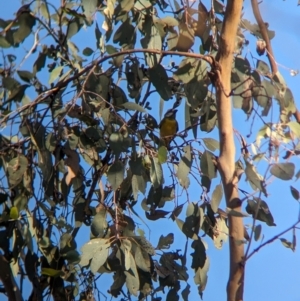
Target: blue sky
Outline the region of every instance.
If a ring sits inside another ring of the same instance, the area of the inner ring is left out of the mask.
[[[245,289],[245,300],[263,301],[267,300],[278,301],[284,300],[289,301],[300,301],[300,294],[299,290],[300,284],[300,253],[297,249],[295,253],[288,249],[284,248],[279,240],[264,248],[250,259],[246,266]],[[300,107],[300,92],[299,88],[300,82],[300,75],[291,78],[289,69],[300,70],[300,62],[299,58],[300,46],[299,30],[300,26],[300,10],[296,0],[282,1],[265,1],[260,4],[262,17],[269,23],[269,28],[275,31],[276,35],[272,41],[273,49],[276,60],[279,65],[279,70],[283,75],[294,96],[296,104]],[[264,240],[269,239],[291,225],[297,218],[299,210],[299,205],[291,196],[289,186],[292,185],[300,190],[300,182],[291,181],[283,183],[276,179],[267,189],[270,196],[266,199],[276,222],[277,227],[269,227],[262,223]],[[203,238],[208,244],[208,254],[211,260],[208,283],[204,295],[204,301],[226,300],[226,286],[228,275],[228,244],[225,244],[222,250],[217,250],[209,238]],[[171,232],[176,233],[172,251],[182,247],[185,242],[185,237],[178,229],[175,223],[166,219],[160,221],[155,227],[147,221],[148,226],[152,228],[151,234],[143,224],[139,224],[150,237],[154,245],[157,243],[159,235],[157,229],[165,229],[164,236]],[[74,40],[81,50],[88,46],[95,49],[94,40],[94,27],[84,29],[84,40],[81,32]],[[246,116],[240,111],[234,110],[233,114],[235,127],[246,137],[252,120],[246,121]],[[20,1],[12,0],[2,7],[0,18],[12,18],[14,12],[20,7]],[[244,6],[244,17],[254,23],[251,9],[250,0],[246,0]],[[189,282],[191,287],[190,301],[198,298],[196,288],[193,284],[193,274],[191,270]],[[190,193],[191,201],[199,201],[200,189],[193,185]],[[15,50],[4,50],[5,54],[11,53],[18,55],[31,46],[26,44]],[[87,236],[83,235],[85,231],[81,230],[78,236],[80,245],[86,242]],[[32,66],[32,61],[28,60],[21,69],[30,70]],[[244,188],[250,191],[249,187],[245,182],[245,177],[243,177],[240,184]],[[200,133],[206,137],[216,137],[216,132],[208,134]],[[249,49],[256,58],[254,45],[250,44]],[[282,236],[289,240],[292,240],[292,232]],[[96,17],[100,28],[102,23],[99,13]],[[256,118],[256,129],[263,125]],[[248,139],[250,143],[255,141],[255,134]],[[245,224],[251,224],[251,219],[245,219]],[[183,122],[183,117],[178,116],[181,125]],[[189,261],[192,250],[189,248],[188,257]],[[220,207],[224,209],[225,205],[223,200]],[[252,248],[258,246],[259,243],[253,243]],[[267,61],[266,56],[259,58]],[[211,1],[204,1],[205,5]],[[172,210],[172,206],[166,209]],[[184,288],[183,282],[180,288]],[[53,3],[59,1],[49,1]],[[49,78],[45,78],[46,83]],[[249,37],[251,42],[254,40]]]

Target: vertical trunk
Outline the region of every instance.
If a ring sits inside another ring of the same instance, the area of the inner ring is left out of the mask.
[[[217,58],[221,69],[218,83],[216,84],[217,94],[217,109],[219,129],[220,145],[220,156],[218,162],[218,168],[221,175],[227,206],[237,211],[241,211],[241,204],[239,199],[235,174],[235,149],[233,131],[231,105],[231,98],[227,96],[230,92],[231,88],[231,71],[236,34],[242,10],[243,0],[228,0],[225,14]],[[237,242],[243,240],[244,227],[242,218],[229,216],[229,234],[230,256],[230,271],[227,289],[227,300],[232,301],[243,300],[244,272],[243,262],[244,250],[244,245]]]

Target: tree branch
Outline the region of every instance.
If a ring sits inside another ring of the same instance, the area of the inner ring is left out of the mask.
[[[275,58],[273,52],[272,46],[269,38],[267,29],[266,24],[263,20],[261,16],[257,0],[251,0],[252,8],[255,18],[260,30],[262,37],[266,44],[267,55],[271,68],[273,75],[278,71],[278,69]],[[296,111],[293,114],[298,123],[300,123],[300,113],[297,108],[295,103],[295,107]]]
[[[298,219],[295,223],[285,230],[273,237],[266,241],[258,247],[253,250],[247,257],[245,260],[246,262],[249,259],[257,252],[262,248],[278,239],[283,235],[296,227],[300,222]]]

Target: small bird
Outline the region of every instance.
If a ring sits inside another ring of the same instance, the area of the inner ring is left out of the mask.
[[[171,109],[166,112],[166,113],[161,121],[159,126],[160,130],[160,136],[165,146],[169,149],[170,143],[178,131],[178,123],[176,119],[176,115],[177,111],[176,109]]]

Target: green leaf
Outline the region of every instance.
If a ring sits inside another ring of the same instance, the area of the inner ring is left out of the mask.
[[[191,146],[189,145],[188,145],[184,147],[183,150],[185,153],[183,157],[181,157],[181,159],[179,163],[176,175],[179,180],[180,185],[185,188],[188,188],[189,184],[189,180],[188,177],[192,164]]]
[[[280,238],[280,240],[284,247],[285,246],[287,248],[292,249],[290,250],[294,251],[294,247],[293,243],[284,238]]]
[[[215,230],[217,231],[218,235],[215,235],[213,236],[214,244],[217,249],[221,249],[226,241],[227,241],[229,235],[228,234],[228,228],[226,222],[224,218],[216,218]]]
[[[116,31],[113,38],[113,42],[118,44],[123,48],[130,48],[134,47],[136,39],[136,34],[134,26],[131,23],[131,19],[129,18],[124,22],[122,23]]]
[[[162,48],[162,39],[160,35],[157,27],[151,24],[149,19],[146,19],[145,22],[147,24],[146,31],[144,38],[141,39],[141,44],[144,49],[148,49],[161,50]],[[150,68],[154,67],[159,63],[161,56],[160,54],[149,53],[145,53],[145,56],[147,64]]]
[[[291,193],[294,198],[294,199],[298,201],[300,199],[300,195],[299,191],[292,186],[290,186]]]
[[[270,69],[268,64],[263,61],[259,60],[257,60],[256,69],[261,75],[266,75],[270,74]]]
[[[212,138],[202,138],[202,140],[207,148],[211,151],[214,152],[215,150],[219,150],[219,141],[216,140]]]
[[[201,156],[200,166],[201,168],[202,173],[208,177],[210,179],[212,179],[216,177],[216,168],[214,163],[215,157],[212,153],[208,151],[204,151],[204,152]]]
[[[82,5],[82,9],[83,9],[85,15],[89,21],[90,22],[92,22],[92,19],[97,9],[98,4],[98,0],[81,0]]]
[[[165,146],[161,146],[160,148],[159,146],[158,153],[158,161],[162,164],[166,162],[167,161],[167,157],[168,151],[166,147]]]
[[[18,15],[18,22],[19,26],[17,30],[15,32],[14,30],[13,37],[14,43],[15,45],[20,43],[24,41],[30,34],[34,25],[35,25],[36,21],[34,17],[32,16],[30,12],[24,12]]]
[[[120,161],[115,161],[110,167],[108,171],[107,176],[108,180],[112,187],[114,191],[116,191],[124,180],[124,164]]]
[[[7,40],[4,36],[0,35],[0,47],[3,48],[10,48],[12,46]]]
[[[286,180],[284,181],[290,180],[293,178],[295,170],[295,166],[294,163],[288,162],[286,163],[281,163],[273,164],[270,170],[270,173],[274,176],[282,180]]]
[[[106,48],[106,52],[110,55],[118,52],[118,51],[114,46],[110,45],[106,45],[105,48]]]
[[[134,6],[134,2],[136,1],[132,0],[122,0],[120,3],[122,13],[123,12],[129,12],[132,8]]]
[[[295,136],[295,137],[299,139],[300,137],[300,124],[296,121],[289,121],[291,122],[287,123],[287,125],[290,129],[291,131]]]
[[[171,88],[168,84],[168,76],[166,71],[162,65],[158,64],[157,65],[151,68],[149,68],[149,77],[151,82],[154,86],[161,97],[165,100],[169,100],[172,96]]]
[[[194,280],[195,284],[199,285],[200,286],[198,289],[200,294],[202,295],[202,293],[205,289],[207,283],[208,275],[207,275],[209,268],[210,264],[209,257],[206,257],[205,263],[203,267],[204,268],[198,268],[195,273]]]
[[[105,262],[109,254],[109,240],[107,239],[96,238],[83,245],[81,249],[82,253],[81,259],[79,264],[82,266],[86,266],[90,263],[90,267],[93,274],[96,274],[99,269]]]
[[[263,178],[260,174],[258,174],[254,166],[248,162],[246,160],[246,166],[245,173],[247,177],[247,179],[254,188],[254,189],[258,189],[262,192],[263,192],[265,196],[267,196],[267,192],[265,186],[266,186],[265,182]]]
[[[127,103],[123,103],[122,106],[123,107],[128,110],[133,111],[138,111],[144,113],[148,112],[143,108],[143,107],[136,103],[132,102],[125,102]]]
[[[195,79],[190,81],[186,84],[184,85],[184,89],[188,102],[188,103],[192,108],[197,109],[203,102],[206,98],[208,92],[208,88],[206,83],[205,80],[199,80]]]
[[[9,215],[10,219],[15,220],[17,220],[19,216],[19,212],[17,207],[15,206],[11,207],[10,210]]]
[[[91,232],[94,237],[104,238],[108,231],[108,224],[106,220],[106,211],[103,207],[103,210],[100,210],[94,217],[91,226]]]
[[[49,276],[54,278],[59,277],[62,271],[61,270],[57,270],[52,268],[48,268],[42,267],[41,270],[41,274],[44,275]]]
[[[67,36],[67,40],[68,40],[72,39],[70,38],[77,34],[83,25],[83,21],[80,19],[76,17],[75,17],[68,23]]]
[[[164,183],[163,172],[161,165],[159,162],[158,158],[153,157],[153,158],[149,159],[151,160],[150,174],[150,178],[154,188],[155,189],[162,185]]]
[[[45,65],[46,61],[46,54],[44,52],[40,52],[38,57],[33,66],[33,74],[35,74],[43,69]]]
[[[63,69],[63,66],[59,66],[55,68],[54,68],[50,74],[49,80],[48,83],[50,84],[54,83],[54,82],[60,75]]]
[[[218,211],[219,205],[223,196],[223,189],[221,184],[218,184],[215,188],[212,194],[211,202],[211,206],[212,210],[216,213]]]
[[[18,70],[17,72],[20,78],[24,81],[30,83],[30,81],[34,78],[34,74],[28,71],[23,70],[22,72],[22,70]]]
[[[94,52],[94,50],[89,47],[87,47],[83,50],[82,54],[83,52],[83,55],[88,56],[92,55]]]
[[[7,165],[8,179],[10,185],[15,186],[20,183],[23,179],[23,176],[26,170],[28,165],[28,161],[26,157],[23,155],[18,155],[18,157],[16,157],[9,161]]]

